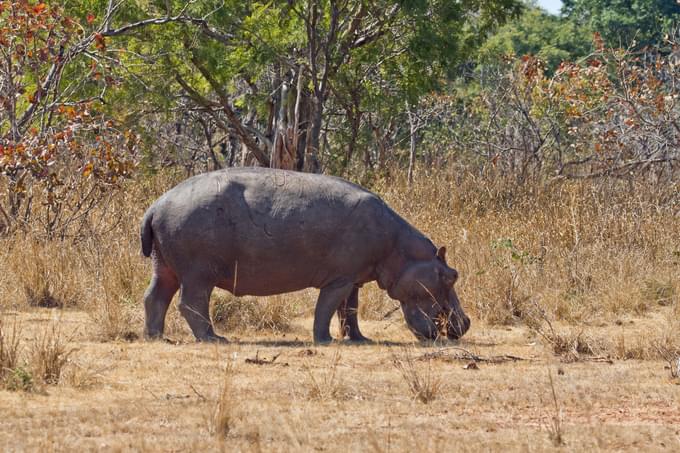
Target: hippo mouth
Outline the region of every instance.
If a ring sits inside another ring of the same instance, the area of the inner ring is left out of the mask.
[[[453,311],[448,313],[442,313],[436,318],[434,322],[437,329],[437,338],[443,338],[445,337],[451,340],[458,340],[468,331],[471,323],[469,317],[463,315],[460,317],[453,315]]]
[[[470,326],[470,319],[464,314],[460,314],[453,310],[442,310],[435,314],[429,314],[422,310],[416,309],[408,309],[403,303],[402,306],[406,319],[406,324],[415,336],[421,340],[425,340],[434,341],[438,339],[447,338],[451,340],[456,340],[462,337],[466,333]]]
[[[423,323],[419,329],[413,328],[409,329],[420,339],[425,340],[435,341],[439,339],[446,338],[450,340],[458,340],[466,333],[470,326],[470,319],[465,315],[461,320],[450,314],[442,313],[432,319],[428,317]]]

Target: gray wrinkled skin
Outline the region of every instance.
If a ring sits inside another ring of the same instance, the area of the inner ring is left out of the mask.
[[[420,339],[434,339],[442,335],[458,339],[469,329],[470,321],[463,311],[453,288],[458,273],[446,264],[444,247],[437,250],[433,243],[393,211],[376,195],[341,178],[262,168],[233,168],[200,175],[186,180],[160,197],[147,211],[142,221],[141,238],[143,254],[153,258],[153,277],[145,296],[146,334],[148,338],[162,337],[166,312],[174,294],[180,289],[179,309],[198,341],[224,341],[214,331],[209,315],[209,296],[216,286],[238,295],[268,296],[314,287],[321,288],[315,311],[313,335],[315,343],[331,342],[329,329],[332,316],[337,311],[341,324],[341,337],[356,341],[366,341],[357,323],[358,289],[365,283],[374,281],[394,299],[399,300],[409,328]]]

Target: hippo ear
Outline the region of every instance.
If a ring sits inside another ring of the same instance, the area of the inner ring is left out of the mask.
[[[439,248],[437,252],[437,257],[444,263],[446,263],[446,247],[443,246]]]

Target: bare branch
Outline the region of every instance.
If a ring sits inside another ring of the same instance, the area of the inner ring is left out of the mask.
[[[163,25],[169,23],[181,23],[190,24],[198,26],[203,34],[226,45],[232,45],[233,35],[219,32],[210,26],[205,18],[199,18],[186,15],[184,13],[189,4],[188,2],[180,13],[174,16],[155,17],[124,25],[118,28],[112,29],[109,28],[109,21],[105,22],[104,28],[101,32],[101,36],[108,37],[123,35],[134,30],[145,27],[155,25]]]
[[[231,108],[228,95],[202,64],[194,57],[192,57],[192,62],[203,76],[209,83],[220,99],[220,104],[214,102],[201,95],[195,90],[180,76],[176,75],[177,82],[185,89],[192,99],[201,105],[208,107],[218,105],[221,107],[237,135],[262,165],[269,166],[270,163],[268,153],[259,146],[252,136],[252,130],[242,123],[235,111]]]

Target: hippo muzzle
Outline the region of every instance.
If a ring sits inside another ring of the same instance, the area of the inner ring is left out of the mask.
[[[469,330],[471,323],[470,318],[464,314],[458,314],[454,315],[452,310],[451,311],[440,328],[444,331],[448,339],[456,340],[460,338]]]
[[[456,296],[452,290],[446,303],[402,303],[402,308],[408,328],[420,339],[425,340],[434,340],[445,337],[454,340],[461,338],[469,329],[471,324],[470,318],[464,313]]]

